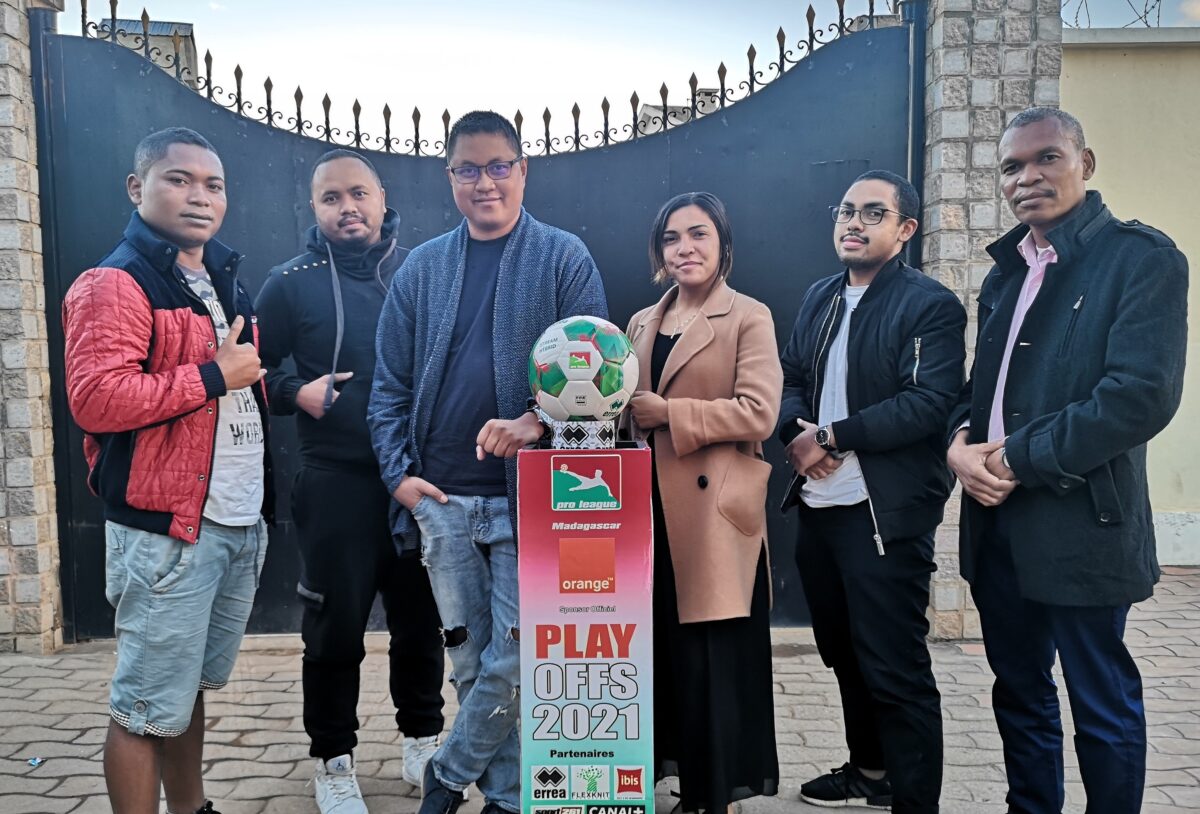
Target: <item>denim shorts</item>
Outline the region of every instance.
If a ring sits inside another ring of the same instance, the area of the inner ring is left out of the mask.
[[[107,521],[106,526],[106,597],[116,610],[117,663],[110,689],[110,715],[132,734],[175,737],[187,730],[198,691],[223,687],[229,680],[251,611],[267,549],[265,522],[243,527],[225,526],[203,519],[196,544]]]

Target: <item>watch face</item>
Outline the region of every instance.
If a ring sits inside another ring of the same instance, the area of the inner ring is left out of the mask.
[[[818,445],[823,447],[827,445],[829,440],[829,435],[828,430],[824,428],[817,429],[815,436],[815,440]]]

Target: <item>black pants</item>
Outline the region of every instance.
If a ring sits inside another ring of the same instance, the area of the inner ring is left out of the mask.
[[[886,556],[879,556],[873,537],[874,529],[867,503],[854,506],[814,509],[801,504],[797,562],[812,619],[818,649],[826,665],[834,669],[839,684],[851,763],[858,768],[886,769],[893,793],[893,812],[938,812],[943,756],[940,701],[925,637],[928,632],[927,610],[933,561],[933,534],[886,543]]]
[[[302,624],[304,724],[311,741],[310,755],[326,760],[351,752],[357,743],[360,666],[365,656],[364,635],[375,596],[381,593],[390,635],[390,689],[399,730],[409,737],[426,737],[443,731],[442,690],[444,656],[438,614],[426,573],[417,556],[400,558],[395,551],[388,523],[389,494],[373,471],[334,470],[305,465],[297,474],[292,493],[293,514],[300,542],[302,574],[298,588],[304,607]]]

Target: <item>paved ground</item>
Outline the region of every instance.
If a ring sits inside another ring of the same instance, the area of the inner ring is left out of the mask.
[[[0,812],[108,812],[99,758],[105,729],[108,680],[113,662],[111,641],[75,647],[48,657],[0,656]],[[226,690],[211,695],[206,774],[208,792],[224,814],[306,814],[317,811],[307,784],[312,772],[301,722],[298,637],[258,637],[247,640],[233,681]],[[1132,611],[1127,640],[1144,676],[1151,739],[1145,813],[1200,810],[1200,569],[1170,569],[1154,598]],[[779,630],[775,647],[777,723],[782,779],[779,797],[746,802],[744,814],[815,813],[797,799],[799,783],[845,760],[839,702],[833,675],[820,664],[807,630]],[[943,697],[946,758],[943,809],[947,814],[1002,812],[1005,787],[999,742],[990,707],[990,676],[980,643],[934,644],[934,660]],[[416,810],[417,802],[400,776],[400,748],[388,706],[383,639],[372,635],[360,711],[365,721],[358,752],[361,783],[373,812],[407,814]],[[1083,797],[1073,753],[1067,753],[1069,811],[1082,811]],[[659,788],[664,814],[672,807],[665,784]],[[475,814],[481,804],[477,792],[463,814]],[[35,768],[26,761],[36,756],[45,760]]]

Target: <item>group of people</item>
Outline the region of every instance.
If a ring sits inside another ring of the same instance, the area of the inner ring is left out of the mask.
[[[880,169],[862,174],[831,207],[834,248],[845,271],[814,283],[798,304],[793,332],[780,354],[770,309],[730,287],[735,242],[724,204],[705,191],[672,197],[650,225],[650,272],[668,291],[628,322],[641,377],[620,429],[653,447],[655,778],[677,777],[681,811],[714,814],[778,790],[769,621],[771,582],[766,533],[769,437],[783,441],[791,481],[782,508],[800,515],[796,557],[820,655],[838,678],[849,755],[841,767],[802,783],[801,798],[816,805],[864,805],[906,812],[937,812],[944,764],[940,699],[925,638],[935,534],[956,477],[963,487],[960,551],[995,676],[993,706],[1003,745],[1011,813],[1061,812],[1064,802],[1063,735],[1052,667],[1057,654],[1066,679],[1088,812],[1137,813],[1145,778],[1146,728],[1139,673],[1121,639],[1130,604],[1149,597],[1159,576],[1146,478],[1146,443],[1168,423],[1180,401],[1186,337],[1187,262],[1166,236],[1136,221],[1120,222],[1086,185],[1097,165],[1077,120],[1059,109],[1031,108],[1012,118],[999,143],[1001,189],[1019,225],[987,248],[995,262],[980,291],[974,361],[965,376],[967,313],[957,295],[900,259],[917,230],[921,202],[908,179]],[[455,122],[447,140],[447,180],[463,220],[456,229],[408,250],[376,169],[359,153],[333,149],[313,165],[306,252],[274,268],[254,301],[238,280],[239,255],[215,239],[226,209],[225,176],[215,148],[183,127],[156,132],[139,143],[126,190],[136,209],[118,247],[74,283],[63,304],[68,402],[85,435],[90,485],[106,507],[106,595],[116,610],[117,657],[103,765],[116,813],[156,813],[163,790],[171,814],[214,812],[203,790],[204,693],[229,681],[261,572],[274,501],[267,414],[297,416],[300,466],[290,490],[301,564],[304,724],[311,741],[316,802],[323,814],[365,813],[354,758],[363,638],[374,597],[381,594],[391,637],[390,680],[406,780],[422,789],[421,814],[453,814],[475,784],[488,814],[520,813],[520,625],[517,583],[515,453],[544,439],[549,420],[529,402],[525,368],[532,344],[549,324],[572,315],[608,316],[601,275],[581,239],[537,220],[522,207],[529,167],[511,122],[480,110]],[[442,741],[442,656],[448,654],[460,709]]]

